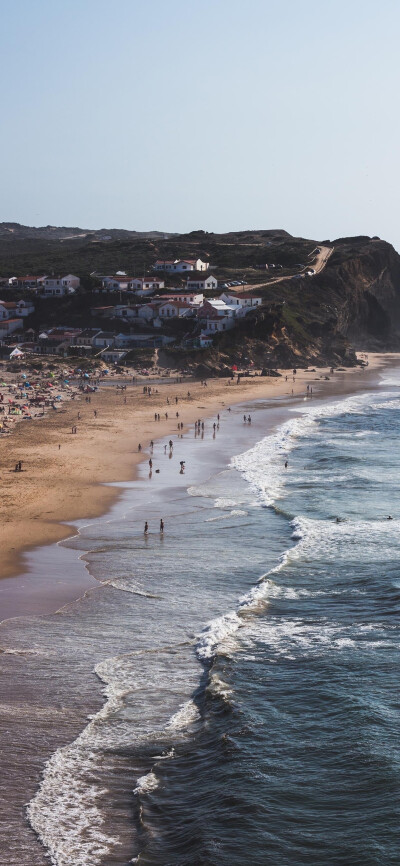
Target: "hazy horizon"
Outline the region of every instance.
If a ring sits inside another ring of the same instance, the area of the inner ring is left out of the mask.
[[[370,0],[340,0],[324,9],[316,0],[288,1],[283,9],[277,0],[225,0],[194,2],[156,0],[149,6],[138,0],[118,0],[110,6],[105,0],[36,0],[2,1],[1,11],[4,39],[3,56],[9,79],[2,100],[3,133],[0,146],[3,169],[0,220],[34,226],[52,225],[187,233],[198,228],[215,232],[242,231],[252,226],[279,227],[293,235],[319,239],[356,235],[380,236],[400,248],[397,205],[400,190],[395,146],[400,124],[396,109],[400,9],[394,0],[385,0],[379,7]]]

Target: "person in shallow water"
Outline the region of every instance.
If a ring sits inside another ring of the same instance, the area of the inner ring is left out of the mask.
[[[147,534],[148,532],[148,523],[146,520],[144,527],[144,534]]]
[[[164,523],[163,519],[160,519],[160,533],[163,533],[164,531]]]

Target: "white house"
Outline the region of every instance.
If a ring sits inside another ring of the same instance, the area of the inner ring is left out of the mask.
[[[188,277],[186,286],[187,290],[191,291],[195,290],[198,292],[203,292],[206,290],[211,290],[213,291],[217,289],[218,283],[217,279],[213,275],[204,276],[200,276],[198,274]]]
[[[204,262],[200,259],[192,260],[182,260],[178,259],[172,260],[161,260],[157,260],[153,266],[153,270],[160,271],[182,273],[189,271],[207,271],[210,263]]]
[[[263,298],[255,296],[250,292],[242,293],[233,293],[225,292],[219,297],[228,305],[235,307],[248,309],[261,306]]]
[[[217,317],[226,317],[233,318],[235,314],[233,307],[229,306],[223,301],[220,299],[213,298],[205,300],[197,315],[200,318]]]
[[[95,336],[101,333],[101,328],[87,328],[80,333],[74,340],[74,345],[79,346],[91,346],[93,340]]]
[[[20,300],[16,302],[10,302],[0,301],[0,320],[4,320],[16,317],[25,317],[33,313],[35,309],[34,305],[27,301]]]
[[[185,302],[193,306],[198,306],[202,304],[204,300],[204,296],[203,293],[191,292],[184,291],[180,292],[168,292],[168,294],[163,297],[163,301],[174,301]]]
[[[158,315],[162,318],[180,318],[185,317],[193,313],[193,306],[185,302],[175,301],[168,301],[160,305],[158,309]]]
[[[63,286],[74,291],[80,287],[80,281],[79,277],[71,274],[67,274],[67,275],[63,277],[61,281]]]
[[[203,332],[201,332],[199,338],[199,347],[202,348],[208,348],[213,345],[213,341],[211,336]]]
[[[140,296],[146,296],[151,295],[154,291],[158,291],[164,288],[165,283],[162,279],[155,277],[145,277],[141,278],[135,278],[131,280],[130,286],[131,290]]]
[[[20,300],[16,302],[17,306],[17,315],[19,316],[26,317],[34,313],[35,309],[34,304],[30,301]]]
[[[138,315],[140,307],[139,305],[116,305],[114,308],[114,316],[126,320],[138,318]]]
[[[162,302],[153,302],[140,306],[138,310],[138,317],[147,321],[155,320],[159,314],[159,309]]]
[[[203,328],[203,331],[206,335],[229,330],[235,327],[235,319],[232,317],[222,316],[216,315],[208,317],[206,321],[206,327]]]
[[[128,291],[132,282],[133,278],[124,274],[119,274],[112,276],[104,276],[102,279],[102,286],[104,290],[111,291]]]
[[[115,336],[114,346],[118,349],[127,349],[133,345],[134,341],[132,335],[120,333]]]
[[[119,364],[125,357],[127,353],[124,351],[110,349],[106,349],[100,353],[103,360],[107,363]]]
[[[105,348],[114,346],[115,335],[111,332],[105,332],[101,331],[100,333],[96,334],[92,340],[92,345],[97,348]]]
[[[52,277],[46,277],[43,284],[42,295],[45,297],[59,297],[64,296],[69,294],[74,290],[62,284],[62,280],[59,276],[58,278]]]
[[[23,326],[22,319],[17,319],[13,318],[0,321],[0,341],[6,336],[13,333],[17,330],[21,330]]]

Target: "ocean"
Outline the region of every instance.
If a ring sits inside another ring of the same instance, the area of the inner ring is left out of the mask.
[[[175,440],[172,452],[155,442],[151,478],[145,461],[136,482],[121,484],[121,499],[104,518],[80,523],[78,535],[52,548],[51,567],[76,573],[86,567],[94,579],[82,598],[52,614],[9,618],[0,625],[1,723],[0,793],[3,836],[0,864],[13,866],[85,866],[245,866],[300,866],[386,866],[400,863],[399,803],[400,783],[399,647],[400,549],[400,373],[387,369],[379,385],[342,399],[262,402],[222,410],[218,428],[206,420],[203,438],[192,431]],[[36,571],[49,555],[45,549],[34,554]]]

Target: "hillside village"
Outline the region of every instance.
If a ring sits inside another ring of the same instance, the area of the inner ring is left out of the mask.
[[[243,279],[218,279],[218,268],[200,258],[176,259],[157,259],[150,268],[151,273],[138,277],[121,270],[114,274],[103,274],[95,271],[90,274],[90,291],[82,285],[80,277],[73,274],[57,275],[51,274],[0,277],[0,356],[4,359],[30,355],[95,357],[110,365],[134,364],[136,349],[157,349],[168,346],[187,351],[210,349],[221,334],[234,329],[250,313],[267,302],[264,291],[257,292],[258,285],[264,290],[268,277],[260,277],[256,287]],[[65,303],[69,299],[69,310],[79,303],[81,310],[79,326],[66,318]],[[308,263],[296,267],[290,278],[312,276],[315,272]],[[272,264],[274,283],[280,264]],[[313,256],[318,256],[320,249],[316,248]],[[268,271],[268,263],[261,267]]]

